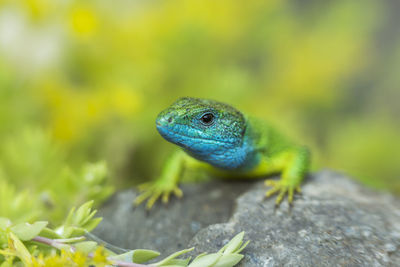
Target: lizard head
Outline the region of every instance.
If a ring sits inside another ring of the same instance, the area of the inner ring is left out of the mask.
[[[162,136],[167,140],[181,147],[194,157],[205,161],[214,163],[215,158],[241,146],[246,126],[246,121],[241,112],[226,104],[215,101],[195,98],[181,98],[159,114],[156,120],[157,129]]]

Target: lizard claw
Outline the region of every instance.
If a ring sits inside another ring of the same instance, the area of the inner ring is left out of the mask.
[[[172,193],[179,198],[183,197],[183,193],[179,187],[175,185],[173,186],[166,186],[163,184],[155,182],[156,183],[146,183],[142,184],[137,187],[141,194],[136,197],[134,201],[134,205],[137,206],[143,202],[147,200],[146,207],[147,210],[150,210],[158,199],[161,198],[161,201],[165,204],[169,202],[169,198]]]
[[[278,195],[275,202],[276,206],[279,206],[286,194],[288,195],[288,201],[290,205],[293,201],[294,194],[295,192],[300,193],[301,191],[300,186],[294,186],[289,184],[285,181],[279,180],[266,180],[265,183],[266,186],[271,186],[272,188],[266,192],[265,196],[268,198],[269,197],[275,194],[279,194]]]

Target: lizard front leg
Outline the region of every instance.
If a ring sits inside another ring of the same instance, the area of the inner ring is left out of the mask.
[[[182,190],[178,187],[178,183],[182,174],[182,172],[186,164],[186,154],[182,151],[179,150],[172,154],[165,163],[162,170],[160,177],[154,181],[142,184],[138,186],[138,190],[142,193],[134,200],[134,205],[138,205],[147,199],[146,209],[151,209],[155,202],[161,197],[163,203],[167,203],[169,200],[170,194],[173,193],[179,198],[183,196]]]
[[[273,186],[270,190],[266,192],[266,197],[270,197],[274,194],[278,194],[276,201],[276,205],[279,205],[287,193],[288,197],[288,202],[292,204],[294,193],[296,192],[300,192],[300,185],[309,167],[310,163],[310,154],[308,149],[304,147],[296,147],[298,148],[291,149],[277,156],[275,160],[275,164],[280,165],[282,169],[281,178],[280,180],[266,180],[265,184],[268,186]]]
[[[183,195],[182,190],[178,187],[178,183],[182,181],[183,171],[187,168],[199,171],[206,171],[212,169],[208,164],[199,161],[189,156],[183,150],[178,150],[171,155],[165,163],[162,170],[159,178],[153,181],[139,185],[138,190],[142,193],[133,201],[136,206],[147,200],[146,209],[151,209],[155,202],[156,202],[160,197],[163,203],[167,203],[172,193],[180,199]],[[199,177],[191,177],[189,180],[187,177],[185,181],[197,181]]]

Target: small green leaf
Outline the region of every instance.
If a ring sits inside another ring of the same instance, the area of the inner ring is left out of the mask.
[[[225,248],[223,251],[224,254],[228,254],[233,253],[238,249],[239,249],[242,243],[243,238],[244,236],[244,232],[242,232],[238,234],[230,241],[228,243],[226,246],[223,247]],[[220,252],[222,252],[221,250]]]
[[[68,238],[70,237],[72,232],[73,232],[73,227],[67,226],[67,224],[65,225],[63,225],[59,227],[55,230],[56,234],[57,234],[62,238]]]
[[[102,218],[93,218],[97,211],[95,210],[91,210],[92,204],[93,206],[93,201],[88,201],[77,209],[73,208],[70,211],[67,218],[62,226],[61,226],[56,229],[56,233],[60,235],[63,238],[67,238],[79,236],[84,234],[87,232],[93,230],[101,222]]]
[[[80,252],[88,253],[92,252],[96,249],[97,243],[93,241],[85,241],[83,242],[75,243],[74,245],[77,251],[82,251]]]
[[[235,251],[235,253],[239,253],[244,249],[245,249],[250,242],[250,240],[249,240],[245,242],[239,249]]]
[[[206,267],[213,266],[213,264],[215,264],[222,255],[221,253],[214,253],[212,254],[208,254],[201,257],[196,258],[188,267]]]
[[[204,252],[204,253],[199,254],[194,260],[195,261],[200,258],[208,254]]]
[[[92,219],[97,212],[97,210],[90,211],[92,210],[88,209],[87,212],[87,213],[84,218],[84,219],[80,221],[79,225],[83,227]]]
[[[159,252],[151,250],[139,249],[135,250],[132,250],[122,254],[116,255],[111,257],[112,260],[119,260],[129,262],[138,263],[138,264],[146,262],[159,256],[160,254]]]
[[[212,266],[214,267],[231,267],[236,265],[244,256],[240,254],[223,254],[221,258],[219,258],[217,262]]]
[[[92,200],[85,203],[77,209],[76,213],[75,214],[74,219],[73,221],[80,226],[82,222],[84,222],[91,212],[91,208],[94,202],[93,200]]]
[[[191,259],[191,257],[186,258],[188,259],[174,259],[169,261],[168,264],[171,264],[166,266],[168,266],[172,265],[177,266],[182,266],[186,267],[190,261]]]
[[[72,224],[75,211],[76,208],[74,207],[72,207],[69,212],[67,217],[64,223],[64,225],[70,225]]]
[[[30,240],[36,236],[47,226],[48,222],[44,221],[39,221],[32,224],[26,223],[22,223],[14,226],[10,228],[13,233],[20,239],[23,241],[27,241]]]
[[[143,263],[155,258],[159,256],[160,254],[159,252],[151,250],[139,249],[133,251],[132,258],[131,257],[132,262],[137,263]]]
[[[13,248],[15,249],[15,253],[18,258],[23,262],[25,266],[31,266],[32,262],[32,260],[31,255],[27,249],[21,241],[16,235],[11,232],[10,231],[9,236],[10,240]]]
[[[40,236],[52,239],[59,239],[62,237],[54,231],[54,230],[47,227],[45,227],[39,234]]]
[[[129,251],[125,253],[111,256],[110,259],[113,260],[119,261],[130,262],[132,261],[132,256],[134,252],[134,250],[130,250],[132,251]],[[140,262],[135,262],[138,263]]]
[[[176,252],[172,254],[166,258],[161,261],[158,262],[153,264],[153,265],[158,266],[164,266],[169,264],[171,260],[172,260],[181,255],[189,252],[193,250],[194,249],[193,247],[188,249],[187,249]]]
[[[91,231],[95,228],[96,228],[98,224],[102,221],[102,218],[101,217],[97,217],[97,218],[92,219],[84,225],[82,226],[85,230],[90,232]]]
[[[84,235],[86,232],[86,230],[80,227],[70,226],[72,227],[67,227],[65,231],[66,235],[65,237],[68,238],[70,238]]]

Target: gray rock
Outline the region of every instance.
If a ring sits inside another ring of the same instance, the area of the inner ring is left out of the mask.
[[[400,201],[391,195],[373,192],[359,185],[345,176],[329,171],[323,171],[310,176],[302,188],[304,193],[296,197],[292,209],[285,201],[278,209],[274,209],[274,199],[263,199],[266,189],[262,183],[228,183],[214,182],[206,184],[191,185],[183,187],[186,197],[183,201],[174,201],[166,208],[159,206],[147,214],[140,208],[133,210],[130,205],[134,195],[132,192],[124,192],[116,195],[100,212],[105,218],[95,233],[106,240],[119,246],[134,248],[150,248],[169,253],[187,247],[196,246],[193,255],[204,251],[211,252],[217,251],[236,234],[242,231],[246,231],[245,239],[252,240],[244,252],[245,257],[238,266],[400,266]]]
[[[229,183],[218,181],[207,183],[185,184],[181,186],[185,196],[181,200],[171,197],[170,201],[166,206],[158,201],[150,211],[146,211],[143,204],[137,207],[132,206],[133,201],[138,194],[132,190],[124,191],[116,194],[99,210],[98,215],[104,218],[100,225],[92,233],[109,243],[120,247],[132,249],[140,248],[145,249],[151,249],[159,251],[165,256],[171,253],[187,248],[189,242],[198,231],[209,225],[228,221],[232,214],[236,198],[255,184],[248,182],[237,182]]]

